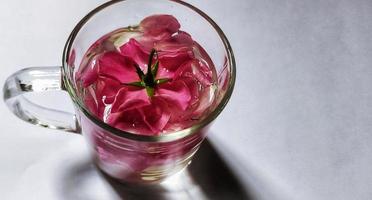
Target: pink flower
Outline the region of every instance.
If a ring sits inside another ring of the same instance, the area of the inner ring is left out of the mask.
[[[213,81],[211,66],[199,59],[201,55],[194,54],[195,43],[189,34],[180,30],[180,25],[174,17],[169,15],[153,15],[142,20],[139,26],[142,33],[141,37],[131,39],[114,51],[105,51],[93,57],[77,75],[77,79],[81,81],[83,86],[89,91],[84,100],[89,110],[107,123],[117,128],[139,134],[156,135],[173,128],[172,123],[179,124],[184,120],[189,120],[193,116],[202,92],[201,87],[209,87]],[[94,91],[91,90],[94,83]]]

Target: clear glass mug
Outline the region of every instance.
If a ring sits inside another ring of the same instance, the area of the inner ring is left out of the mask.
[[[157,182],[179,171],[188,165],[206,135],[207,130],[211,122],[216,118],[226,105],[232,93],[236,76],[233,52],[225,35],[215,22],[203,12],[190,4],[176,0],[119,0],[106,3],[93,10],[78,23],[67,40],[63,54],[62,67],[45,67],[27,68],[19,71],[8,78],[4,86],[4,99],[7,105],[14,114],[20,118],[35,125],[76,133],[83,134],[87,141],[97,166],[105,173],[116,179],[124,182],[141,183]],[[144,18],[154,14],[169,14],[174,16],[179,20],[183,30],[187,31],[209,54],[218,72],[218,86],[216,102],[212,112],[201,121],[186,129],[164,135],[156,136],[138,135],[120,130],[110,126],[91,114],[84,105],[81,98],[77,94],[77,88],[75,82],[75,74],[78,70],[83,56],[90,46],[99,38],[107,33],[119,28],[137,24]],[[57,91],[55,90],[67,91],[74,104],[75,114],[43,107],[28,100],[23,94],[31,92]]]

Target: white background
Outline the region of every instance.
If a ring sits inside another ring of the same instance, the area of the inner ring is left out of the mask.
[[[235,52],[238,72],[236,88],[229,104],[212,128],[210,136],[220,144],[220,150],[234,156],[228,160],[235,165],[239,165],[238,173],[244,178],[246,185],[264,199],[297,199],[304,200],[355,199],[362,200],[372,199],[372,90],[372,1],[318,0],[310,1],[286,0],[280,1],[258,0],[215,0],[201,1],[188,1],[205,11],[218,23],[228,36]],[[18,119],[10,113],[4,104],[0,103],[0,199],[60,199],[58,182],[70,163],[87,157],[84,142],[80,136],[35,127]],[[60,64],[64,43],[76,23],[89,11],[105,1],[77,0],[17,0],[13,1],[0,1],[0,79],[1,85],[9,75],[22,68],[32,66],[51,66]],[[45,95],[43,103],[70,110],[71,104],[66,94]],[[91,190],[97,200],[106,196],[105,191]],[[275,197],[264,197],[269,193]],[[100,182],[94,187],[101,188]]]

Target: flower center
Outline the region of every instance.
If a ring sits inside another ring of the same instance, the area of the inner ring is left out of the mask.
[[[158,54],[156,50],[152,48],[152,50],[149,57],[147,72],[145,75],[137,63],[133,64],[136,69],[137,74],[139,77],[140,81],[136,82],[127,83],[123,84],[126,85],[138,87],[145,88],[147,93],[149,97],[153,97],[155,92],[155,89],[156,85],[162,84],[167,82],[171,80],[172,79],[164,78],[160,79],[156,79],[157,74],[159,65]],[[152,64],[154,59],[155,57],[155,62],[156,63]]]

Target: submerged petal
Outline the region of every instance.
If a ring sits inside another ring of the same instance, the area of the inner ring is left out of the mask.
[[[82,65],[79,70],[76,74],[76,80],[81,82],[83,86],[83,87],[87,87],[94,83],[97,80],[98,76],[98,66],[96,61],[97,57],[96,59],[97,56],[93,56],[95,57],[90,58],[88,62],[89,63],[83,63],[86,65]]]
[[[191,94],[189,89],[187,85],[181,80],[176,80],[178,81],[174,81],[165,84],[159,85],[156,91],[156,95],[162,97],[168,104],[172,104],[176,106],[181,110],[186,110],[189,105],[189,103],[191,99]]]
[[[86,90],[84,97],[84,101],[85,105],[92,113],[98,117],[103,117],[105,108],[107,104],[111,104],[113,101],[115,97],[118,90],[122,87],[120,83],[117,81],[113,79],[105,77],[99,76],[94,86],[95,87],[91,86],[87,87]]]
[[[192,53],[185,51],[180,51],[182,52],[170,53],[160,53],[159,58],[159,60],[161,68],[163,68],[167,70],[171,73],[174,74],[174,72],[186,62],[193,59]]]
[[[160,134],[168,122],[170,118],[171,113],[163,99],[154,97],[152,100],[152,103],[141,107],[114,113],[110,114],[108,118],[107,123],[115,127],[125,131],[132,131],[138,134],[149,135]]]
[[[148,106],[143,107],[139,110],[142,115],[143,119],[143,120],[149,128],[153,133],[154,134],[160,134],[170,119],[171,113],[168,107],[166,102],[161,98],[154,97],[153,99],[152,97],[152,104]]]
[[[180,25],[177,19],[171,15],[154,15],[147,17],[140,22],[140,27],[144,33],[145,34],[153,36],[158,36],[162,34],[166,33],[170,35],[176,32],[180,29]]]
[[[162,67],[173,73],[186,62],[195,58],[192,50],[193,46],[193,41],[191,37],[187,33],[181,32],[164,41],[158,42],[155,46],[155,50],[156,48],[159,52],[159,60]]]
[[[133,109],[142,107],[151,104],[151,103],[148,96],[147,96],[146,92],[143,88],[131,87],[124,87],[118,91],[115,99],[112,105],[111,113],[120,112]]]
[[[99,68],[99,75],[103,76],[110,77],[122,83],[134,82],[139,80],[139,78],[136,72],[133,59],[131,57],[127,57],[122,55],[117,52],[107,52],[103,54],[103,56],[99,58],[98,62]]]
[[[120,47],[120,52],[123,56],[132,58],[134,62],[138,64],[142,69],[145,69],[145,64],[146,66],[149,55],[150,49],[147,49],[143,46],[136,40],[134,39],[130,39],[129,42]]]
[[[121,89],[122,87],[121,83],[114,79],[108,77],[100,76],[99,76],[98,80],[97,78],[95,93],[97,97],[97,100],[99,100],[105,103],[106,104],[111,104],[114,100],[117,94],[117,91]]]
[[[203,86],[208,86],[212,84],[213,82],[213,73],[210,68],[200,61],[201,60],[194,59],[184,63],[180,68],[179,67],[175,73],[174,78],[176,79],[182,77],[190,77],[194,78],[200,82]]]
[[[191,51],[193,46],[194,42],[190,35],[188,33],[181,31],[179,31],[179,32],[168,39],[157,42],[154,47],[159,51],[171,52],[173,53],[183,51]]]
[[[107,119],[106,123],[116,128],[120,129],[124,131],[132,132],[136,134],[143,134],[147,133],[148,134],[152,132],[143,120],[143,116],[139,110],[137,109],[131,109],[133,110],[128,110],[124,112],[119,112],[110,114]]]

